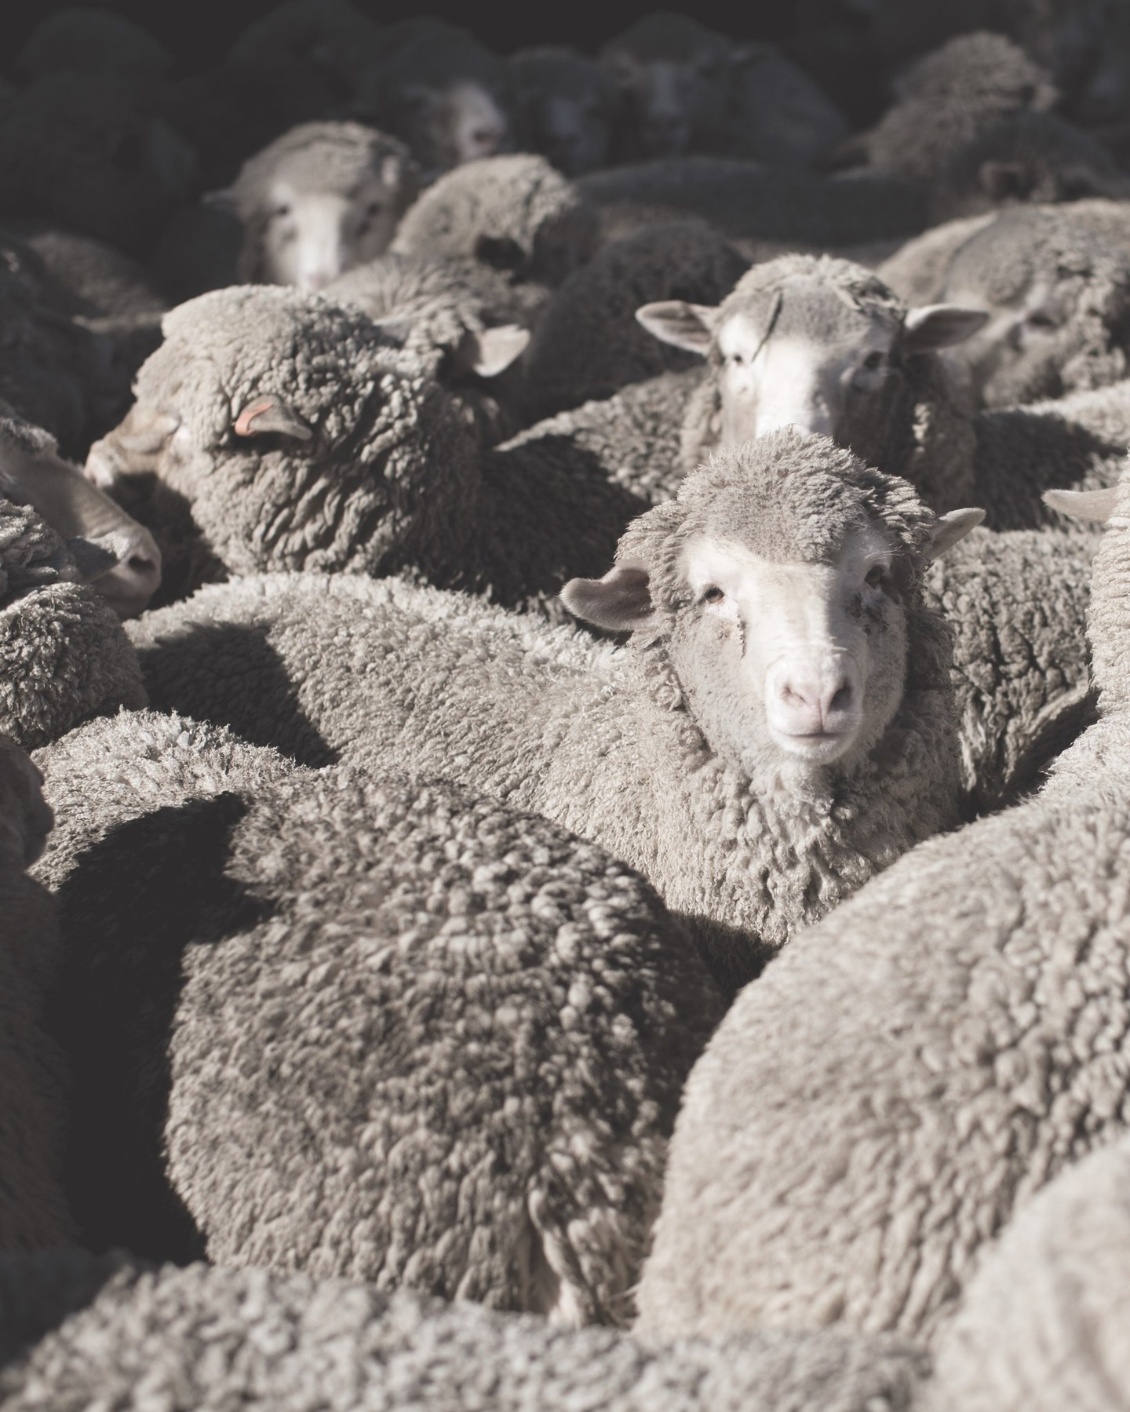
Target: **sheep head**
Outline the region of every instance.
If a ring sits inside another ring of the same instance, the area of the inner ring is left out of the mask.
[[[825,437],[805,437],[787,429],[717,454],[685,482],[677,500],[649,512],[633,523],[621,541],[616,567],[601,580],[573,580],[561,594],[569,610],[607,629],[632,631],[634,645],[657,662],[656,682],[693,717],[712,751],[754,778],[783,770],[796,779],[833,765],[847,769],[874,749],[897,714],[908,678],[913,636],[921,621],[920,580],[927,562],[958,542],[984,515],[973,508],[938,517],[921,505],[908,483],[871,470]]]
[[[947,304],[907,309],[885,285],[863,267],[826,257],[788,256],[754,267],[719,306],[701,306],[678,300],[644,305],[637,313],[638,322],[663,341],[701,354],[708,359],[716,412],[705,442],[694,449],[698,455],[714,446],[732,446],[788,424],[806,433],[826,434],[870,462],[896,471],[905,468],[896,462],[907,455],[914,407],[915,361],[967,338],[986,322],[986,312]]]

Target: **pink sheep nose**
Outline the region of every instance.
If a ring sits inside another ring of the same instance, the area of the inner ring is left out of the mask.
[[[771,725],[785,735],[800,737],[845,734],[858,724],[860,695],[858,673],[851,659],[838,654],[796,658],[780,662],[769,672],[767,683],[767,706]]]

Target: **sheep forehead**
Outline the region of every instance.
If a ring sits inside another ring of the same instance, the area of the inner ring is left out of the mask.
[[[771,562],[835,563],[848,540],[869,536],[890,549],[890,534],[879,522],[877,512],[865,503],[860,492],[831,476],[814,471],[811,475],[791,475],[773,484],[731,487],[715,493],[693,518],[691,538],[698,537],[739,546]]]
[[[719,346],[723,352],[730,351],[722,342],[731,328],[730,338],[740,335],[745,341],[753,333],[756,346],[766,332],[772,319],[772,338],[790,337],[820,346],[888,346],[894,341],[899,325],[894,313],[877,308],[860,307],[842,298],[833,286],[815,278],[795,281],[751,295],[731,296],[724,306],[718,337]],[[779,297],[779,306],[774,318],[773,311]]]

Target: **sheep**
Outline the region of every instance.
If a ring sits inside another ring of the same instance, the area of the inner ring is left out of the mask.
[[[57,535],[31,509],[0,499],[0,731],[28,750],[52,740],[92,713],[146,703],[138,661],[114,612],[83,582],[77,566]]]
[[[324,115],[326,108],[352,98],[367,66],[379,56],[383,46],[381,28],[346,0],[285,0],[247,26],[233,43],[224,64],[240,76],[252,73],[260,75],[260,83],[271,74],[280,92],[301,72],[303,81],[299,86],[310,90],[305,100]]]
[[[395,253],[432,255],[439,258],[470,257],[507,272],[516,280],[556,285],[594,254],[598,228],[595,214],[576,187],[541,157],[527,153],[469,161],[442,176],[418,198],[402,219],[390,249]]]
[[[510,379],[501,378],[526,349],[531,333],[522,325],[530,312],[527,303],[501,273],[474,260],[386,254],[351,270],[325,286],[324,295],[335,302],[357,306],[399,342],[433,368],[438,379],[465,411],[484,445],[496,443],[518,430],[514,406],[519,396]]]
[[[797,243],[824,248],[848,246],[891,238],[905,238],[922,230],[928,222],[927,194],[918,184],[881,172],[862,171],[832,178],[731,157],[690,156],[649,161],[586,174],[577,179],[577,189],[591,204],[614,215],[626,208],[660,209],[667,220],[680,213],[706,218],[726,236],[785,241],[791,249]]]
[[[617,136],[618,160],[639,160],[713,149],[720,139],[724,121],[732,43],[725,36],[707,28],[690,16],[661,10],[638,20],[603,46],[598,59],[621,89],[623,108],[620,131]]]
[[[46,219],[106,241],[144,259],[165,220],[188,191],[194,176],[195,158],[192,149],[155,115],[153,101],[120,82],[111,70],[80,73],[51,73],[30,83],[0,109],[0,192],[3,214]]]
[[[784,424],[830,436],[882,470],[910,478],[934,507],[945,510],[966,502],[974,451],[973,408],[937,356],[937,351],[971,335],[988,320],[986,312],[941,304],[909,310],[872,272],[855,263],[826,256],[787,255],[752,268],[718,307],[703,307],[682,299],[648,304],[636,311],[639,323],[662,340],[707,357],[707,375],[688,409],[682,435],[682,462],[689,471],[714,447],[735,444]]]
[[[91,448],[86,473],[154,531],[167,560],[161,593],[166,601],[223,574],[297,568],[377,574],[406,570],[435,583],[485,592],[508,606],[543,603],[574,573],[597,573],[611,557],[623,526],[649,502],[618,484],[592,456],[545,458],[534,473],[525,458],[482,449],[462,410],[416,355],[397,349],[393,340],[361,312],[288,287],[236,287],[201,296],[165,316],[164,342],[137,375],[137,402],[121,426]]]
[[[82,574],[120,618],[140,613],[148,604],[161,578],[161,555],[151,534],[88,481],[75,466],[61,459],[54,439],[40,428],[16,418],[0,405],[0,497],[17,505],[29,505],[66,544],[66,551]],[[43,540],[43,551],[49,558],[56,551]],[[22,525],[26,517],[16,517],[14,522]],[[28,521],[27,532],[38,535]],[[24,528],[13,530],[22,537]]]
[[[997,218],[994,211],[954,219],[934,226],[907,241],[878,264],[875,275],[909,305],[934,303],[940,299],[951,257],[969,238]]]
[[[607,246],[557,288],[543,312],[524,362],[525,400],[530,414],[543,417],[588,400],[611,396],[626,384],[696,364],[697,358],[682,351],[672,353],[648,335],[633,316],[640,304],[675,297],[707,304],[723,299],[747,268],[746,262],[725,239],[702,222],[684,221],[658,224]]]
[[[245,232],[236,272],[242,282],[293,284],[305,289],[318,289],[345,271],[387,250],[402,214],[410,207],[419,189],[419,171],[402,143],[359,123],[319,122],[298,125],[246,161],[228,194]]]
[[[774,163],[811,165],[820,155],[846,138],[849,130],[846,118],[812,78],[771,44],[748,43],[736,47],[731,57],[728,101],[723,123],[726,151],[731,155]]]
[[[561,593],[566,609],[606,631],[634,630],[625,661],[535,619],[515,620],[467,598],[387,580],[376,583],[263,578],[214,588],[143,620],[132,631],[155,704],[223,723],[284,750],[294,748],[294,702],[327,743],[373,770],[393,766],[407,749],[414,765],[539,812],[614,852],[645,875],[688,925],[723,984],[742,984],[801,925],[823,913],[919,839],[957,822],[958,757],[947,630],[919,598],[925,562],[959,540],[982,516],[968,509],[937,519],[904,483],[874,472],[827,440],[783,431],[719,454],[680,487],[678,498],[637,518],[621,540],[615,567],[601,579],[573,579]],[[247,640],[269,644],[270,681],[241,669]],[[806,603],[820,629],[802,627],[794,604]],[[755,616],[743,606],[756,592],[765,595]],[[750,674],[736,706],[734,674]],[[747,644],[740,669],[734,662],[739,637]]]
[[[1099,718],[1053,765],[1048,782],[1032,800],[919,846],[793,943],[734,1004],[689,1080],[671,1148],[663,1207],[639,1288],[640,1333],[668,1337],[801,1322],[899,1334],[929,1343],[943,1334],[982,1247],[1058,1172],[1125,1127],[1130,1106],[1130,1007],[1127,1002],[1128,698],[1125,669],[1128,478],[1096,557],[1088,618]],[[1109,508],[1110,491],[1093,498]]]
[[[129,1123],[122,1093],[99,1094],[114,1073],[130,1093],[156,1094],[130,1142],[164,1154],[164,1177],[216,1263],[298,1270],[478,1300],[494,1308],[536,1311],[567,1325],[625,1320],[661,1184],[663,1155],[684,1078],[720,1015],[721,1003],[698,956],[647,886],[623,865],[545,821],[439,783],[335,773],[278,775],[279,757],[179,719],[152,715],[96,723],[37,755],[60,826],[38,870],[57,895],[68,971],[55,1002],[56,1027],[73,1056],[84,1143]],[[108,1196],[100,1223],[130,1222],[138,1194]],[[159,923],[149,908],[187,887],[193,896]],[[100,1163],[73,1152],[74,1173],[95,1185]],[[148,870],[150,891],[119,884]],[[154,1016],[151,997],[167,995],[171,1009]],[[223,838],[201,851],[205,826]],[[119,1242],[134,1234],[125,1223],[109,1232]]]
[[[48,892],[28,876],[25,869],[39,857],[52,824],[52,813],[43,798],[40,773],[9,736],[0,733],[0,1012],[3,1016],[4,1042],[0,1057],[0,1079],[4,1095],[0,1160],[0,1250],[17,1251],[58,1244],[72,1237],[72,1226],[62,1187],[64,1111],[64,1077],[61,1056],[42,1027],[46,992],[59,959],[59,935]]]
[[[619,109],[619,91],[609,72],[585,56],[559,45],[517,50],[508,61],[518,137],[521,150],[541,153],[567,178],[607,166]]]
[[[492,157],[512,149],[513,141],[506,63],[477,41],[470,31],[425,18],[420,29],[366,71],[359,83],[354,106],[355,112],[384,126],[403,139],[429,178],[463,163]]]
[[[1124,1136],[1068,1168],[1017,1213],[970,1282],[961,1306],[939,1344],[934,1375],[924,1392],[923,1406],[933,1409],[960,1407],[971,1412],[1048,1412],[1067,1407],[1100,1409],[1117,1405],[1120,1391],[1130,1385],[1130,1349],[1125,1334],[1130,1285],[1130,1220],[1126,1194],[1130,1187],[1130,1144]]]
[[[1069,215],[1021,208],[1003,214],[960,246],[950,260],[942,295],[943,301],[988,310],[990,321],[950,355],[966,370],[984,405],[1003,406],[1059,396],[1078,389],[1099,387],[1123,379],[1128,373],[1126,346],[1130,338],[1130,254],[1073,221]]]
[[[793,1412],[802,1407],[828,1412],[907,1412],[927,1367],[919,1352],[897,1339],[845,1339],[830,1331],[769,1332],[736,1340],[703,1340],[651,1348],[611,1329],[564,1330],[528,1316],[501,1315],[466,1302],[448,1305],[404,1291],[390,1296],[364,1285],[255,1270],[232,1270],[199,1264],[151,1269],[134,1260],[70,1250],[0,1258],[0,1342],[11,1351],[0,1376],[0,1390],[12,1412],[81,1412],[92,1400],[124,1408],[152,1398],[169,1412],[237,1405],[251,1412],[353,1412],[357,1409],[492,1408],[500,1412],[567,1412],[598,1407],[609,1412],[745,1412]]]

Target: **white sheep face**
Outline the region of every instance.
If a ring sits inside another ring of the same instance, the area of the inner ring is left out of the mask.
[[[483,86],[471,81],[464,81],[452,85],[447,94],[446,104],[451,141],[453,145],[456,164],[493,156],[507,149],[510,144],[510,125],[507,117],[491,94]]]
[[[376,172],[364,174],[348,192],[302,190],[281,179],[272,186],[268,218],[262,240],[266,275],[270,282],[316,291],[350,268],[383,254],[391,242],[400,215],[395,187]]]
[[[1044,278],[1034,280],[1007,299],[994,300],[972,285],[955,285],[953,296],[965,304],[985,309],[986,324],[953,355],[988,406],[997,406],[1063,392],[1059,368],[1073,350],[1065,345],[1062,329],[1075,316],[1085,281],[1064,276],[1054,282]]]
[[[768,558],[740,543],[703,535],[686,544],[681,569],[690,594],[672,635],[669,656],[695,716],[712,749],[754,776],[767,765],[827,766],[870,748],[890,723],[902,698],[907,656],[907,629],[904,611],[891,592],[892,547],[878,527],[851,531],[831,559],[814,562],[784,562]]]

